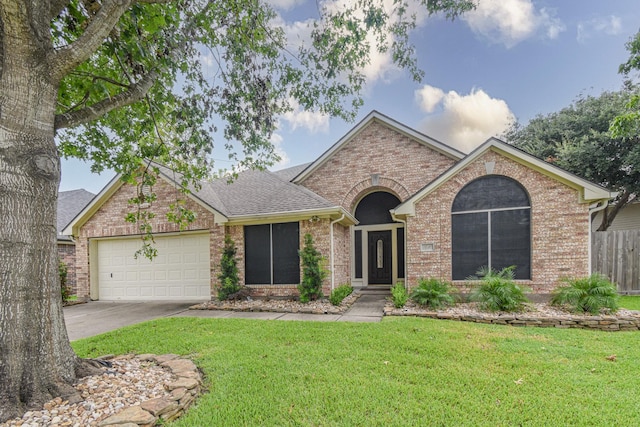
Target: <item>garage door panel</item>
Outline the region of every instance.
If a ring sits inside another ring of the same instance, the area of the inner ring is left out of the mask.
[[[100,300],[172,300],[206,298],[210,296],[210,272],[209,237],[207,233],[201,235],[155,236],[158,256],[151,261],[143,257],[133,257],[141,244],[140,239],[103,240],[98,242],[98,259],[99,296]]]

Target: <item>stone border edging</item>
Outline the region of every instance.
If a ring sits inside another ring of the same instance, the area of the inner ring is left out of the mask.
[[[502,314],[498,315],[488,314],[455,314],[443,312],[425,311],[406,311],[387,306],[384,309],[384,316],[394,316],[419,317],[489,324],[497,324],[524,327],[544,327],[590,329],[612,332],[617,331],[636,331],[640,329],[640,317],[630,316],[582,316],[574,315],[541,317],[528,314]]]
[[[344,314],[359,298],[362,295],[354,292],[345,298],[340,306],[334,306],[327,300],[319,300],[308,303],[300,303],[299,301],[283,300],[266,300],[256,299],[248,301],[223,301],[213,300],[191,306],[188,310],[215,310],[239,312],[269,312],[280,313],[311,314],[328,314],[335,315]],[[317,306],[321,301],[323,306],[317,307]]]
[[[115,414],[110,416],[99,422],[98,427],[132,426],[153,427],[159,422],[170,422],[180,417],[202,392],[202,376],[196,365],[190,360],[182,358],[175,354],[167,354],[158,356],[153,354],[141,354],[133,357],[141,361],[150,361],[168,370],[178,378],[165,385],[165,389],[171,393],[167,396],[156,398],[141,402],[140,405],[130,406]]]

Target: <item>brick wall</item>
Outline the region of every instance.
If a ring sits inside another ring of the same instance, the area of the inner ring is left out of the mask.
[[[531,280],[521,282],[531,287],[534,293],[548,293],[556,286],[559,278],[567,276],[588,276],[588,247],[589,243],[588,226],[588,204],[578,203],[578,191],[494,152],[489,151],[416,204],[416,216],[408,219],[407,247],[408,285],[413,288],[420,277],[438,277],[451,281],[451,207],[454,199],[460,189],[473,180],[486,174],[485,161],[495,161],[494,174],[509,176],[519,182],[529,193],[531,204]],[[420,252],[420,243],[434,243],[434,252]],[[453,282],[463,292],[469,290],[465,282]]]
[[[80,229],[76,247],[76,259],[77,293],[80,298],[88,298],[90,294],[89,240],[93,238],[124,236],[134,236],[140,234],[138,225],[126,222],[124,218],[129,212],[133,212],[137,208],[129,204],[128,200],[135,196],[136,188],[125,183],[116,192]],[[224,227],[214,225],[214,215],[161,178],[152,189],[157,194],[157,200],[149,208],[156,216],[151,222],[154,233],[171,233],[180,231],[177,225],[166,220],[166,215],[169,211],[169,204],[179,199],[187,200],[185,206],[194,212],[196,220],[187,227],[185,231],[208,230],[210,235],[211,275],[212,293],[216,284],[224,238]]]
[[[366,195],[375,191],[386,191],[395,194],[401,201],[405,200],[453,165],[454,160],[400,133],[377,121],[373,121],[356,135],[327,161],[302,182],[304,186],[325,198],[343,207],[353,215],[358,202]],[[335,286],[351,282],[351,245],[349,228],[335,224],[334,229],[335,259],[334,268]],[[377,186],[372,181],[372,174],[377,174]]]
[[[58,257],[61,261],[65,263],[67,267],[67,285],[71,290],[70,295],[77,295],[76,271],[75,267],[76,263],[75,248],[75,244],[71,243],[57,243],[57,249]]]
[[[417,142],[377,121],[373,121],[356,135],[327,161],[302,182],[304,186],[353,213],[356,204],[363,196],[377,189],[390,190],[403,201],[430,182],[456,162],[454,160]],[[371,182],[371,174],[379,174],[379,184],[375,187]]]

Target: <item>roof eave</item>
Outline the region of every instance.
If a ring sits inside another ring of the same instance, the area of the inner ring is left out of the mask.
[[[60,234],[70,236],[79,236],[79,230],[125,183],[121,180],[122,174],[117,174],[74,219],[64,228]],[[186,196],[191,198],[195,202],[214,215],[214,222],[217,224],[223,224],[229,221],[227,217],[203,201],[192,193],[190,193]],[[171,185],[178,186],[171,178],[160,172],[164,179]]]
[[[111,196],[125,183],[120,179],[122,174],[118,174],[107,183],[103,188],[79,214],[62,230],[60,234],[70,236],[77,236],[79,232],[79,228],[86,223]]]
[[[312,220],[326,218],[333,220],[340,219],[339,223],[346,226],[358,224],[357,219],[343,208],[339,206],[334,206],[336,207],[288,211],[230,216],[226,225],[249,225],[271,223],[281,221]]]
[[[616,193],[610,191],[540,159],[495,138],[490,138],[467,156],[400,205],[394,210],[394,214],[400,216],[415,216],[415,204],[442,185],[471,163],[490,150],[497,152],[502,155],[528,167],[536,171],[559,181],[566,185],[578,190],[580,203],[589,203],[594,201],[607,200],[614,197]]]

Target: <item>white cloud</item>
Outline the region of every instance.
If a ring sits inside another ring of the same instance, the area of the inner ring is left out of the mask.
[[[450,91],[445,94],[441,89],[426,85],[421,89],[416,91],[416,98],[421,108],[428,113],[433,112],[436,106],[441,104],[442,109],[441,113],[429,115],[419,124],[419,129],[426,134],[467,153],[471,151],[490,137],[499,135],[505,131],[515,118],[505,101],[491,97],[481,89],[474,89],[467,95],[461,95],[454,91]],[[436,97],[429,98],[429,94],[436,94],[441,93],[440,102],[433,103]]]
[[[329,129],[329,115],[318,112],[303,110],[295,100],[289,100],[293,110],[282,115],[282,119],[288,123],[292,131],[301,128],[307,129],[310,133],[327,132]]]
[[[542,30],[548,39],[556,39],[560,32],[566,29],[564,25],[550,10],[543,8],[537,11],[531,0],[482,0],[477,5],[476,9],[465,14],[462,19],[466,21],[469,26],[475,33],[479,34],[493,42],[503,44],[509,49],[522,41],[535,35]]]
[[[302,4],[306,1],[304,0],[267,0],[267,3],[271,5],[274,9],[286,11],[292,9],[297,6]]]
[[[274,170],[278,170],[287,167],[290,163],[290,159],[287,154],[284,150],[282,146],[283,137],[279,134],[273,133],[271,137],[270,142],[273,144],[275,153],[280,157],[280,161],[271,168]]]
[[[360,70],[365,75],[367,86],[379,81],[389,81],[401,75],[401,70],[393,61],[390,49],[385,52],[378,52],[376,48],[376,35],[369,33],[366,37],[366,43],[371,47],[369,51],[369,63]],[[301,46],[309,47],[311,43],[311,34],[314,24],[319,22],[315,19],[308,19],[300,21],[287,22],[280,14],[274,19],[272,25],[283,27],[287,41],[287,48],[294,53]],[[325,8],[330,12],[337,12],[353,6],[353,0],[318,0],[319,8]],[[413,4],[409,6],[407,14],[415,12],[418,27],[424,24],[427,14],[424,7]],[[397,19],[393,17],[393,8],[398,6],[391,0],[383,0],[385,9],[391,16],[390,21]],[[393,40],[394,36],[390,31],[383,36],[388,40]],[[360,14],[363,19],[365,14],[356,10],[356,15]],[[286,2],[298,0],[270,0]]]
[[[434,111],[435,107],[440,103],[442,99],[445,95],[443,91],[439,88],[434,87],[429,85],[425,85],[422,89],[415,91],[416,100],[423,111],[430,113]]]
[[[606,17],[601,17],[579,23],[577,27],[577,40],[581,43],[592,37],[597,33],[609,35],[617,35],[621,34],[623,30],[622,25],[622,21],[620,17],[613,15]]]

